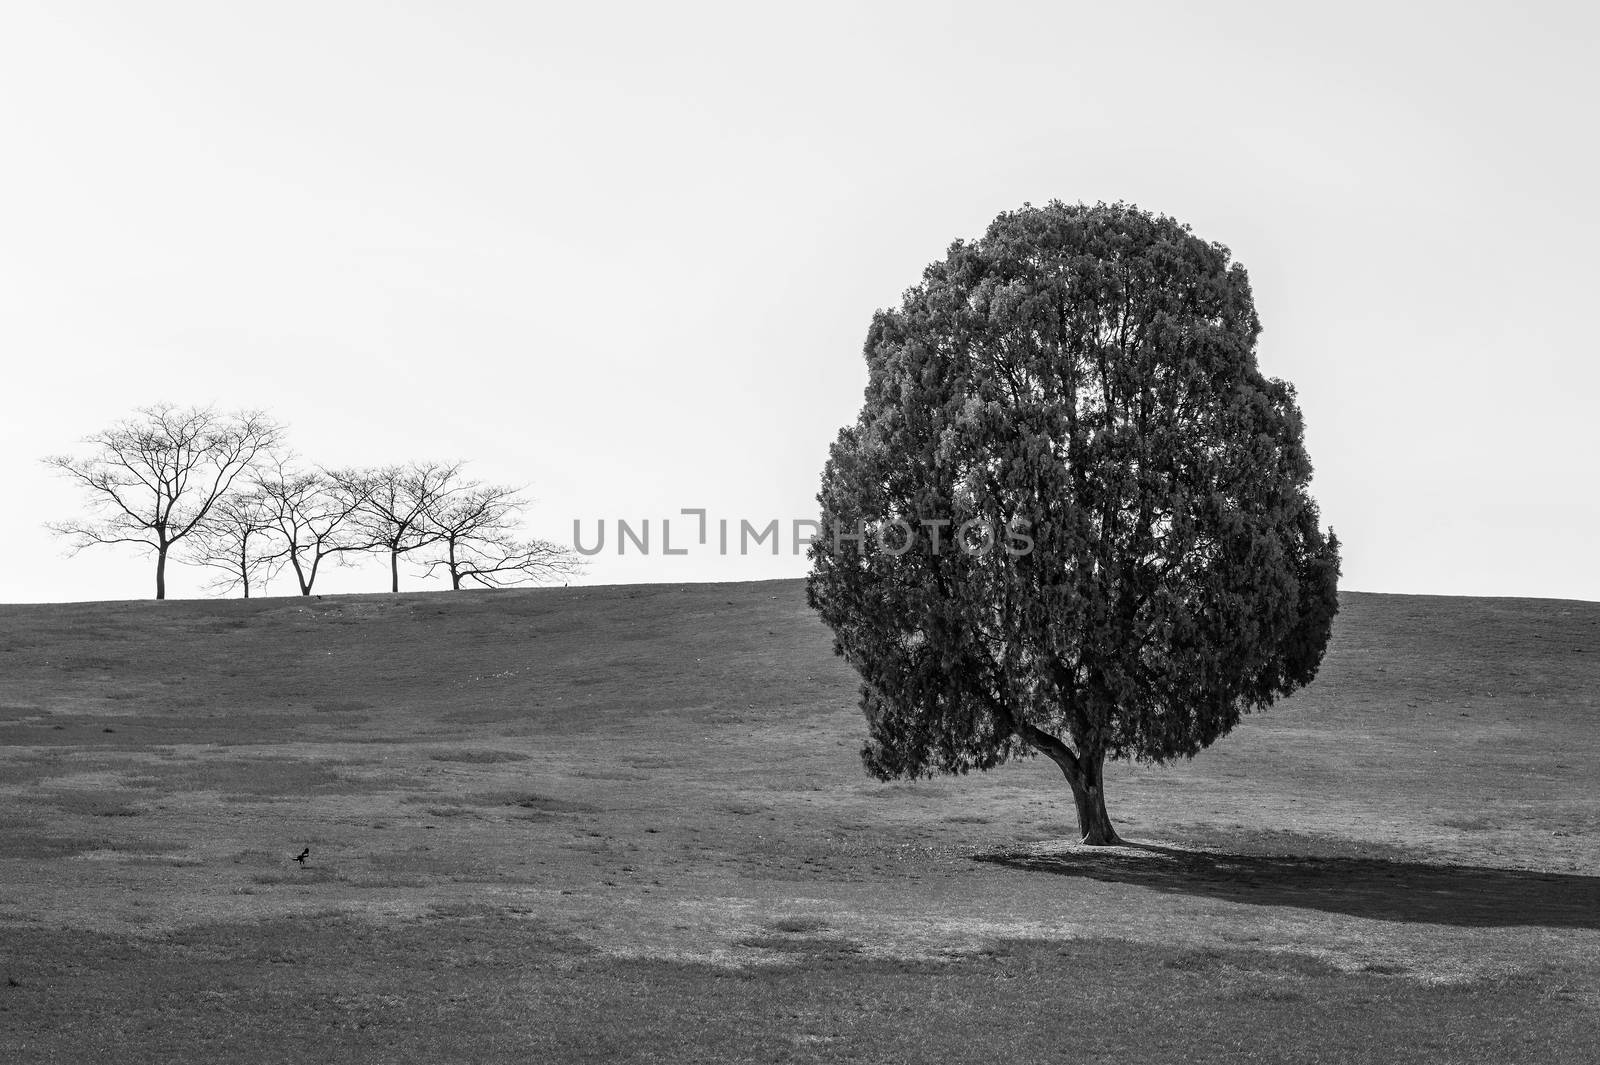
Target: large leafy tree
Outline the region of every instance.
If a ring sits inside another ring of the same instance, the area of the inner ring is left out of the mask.
[[[884,780],[990,768],[1019,755],[1042,753],[1058,764],[1072,790],[1084,843],[1118,843],[1105,803],[1103,769],[1108,757],[1162,762],[1194,754],[1231,730],[1242,716],[1311,681],[1319,665],[1337,607],[1338,543],[1320,529],[1294,389],[1259,372],[1255,352],[1260,326],[1245,271],[1223,246],[1202,240],[1177,221],[1124,205],[1051,204],[1003,213],[978,241],[957,242],[895,309],[876,314],[865,347],[870,376],[861,415],[833,444],[820,491],[824,533],[813,541],[807,597],[836,635],[836,649],[857,669],[871,738],[862,753],[867,770]]]

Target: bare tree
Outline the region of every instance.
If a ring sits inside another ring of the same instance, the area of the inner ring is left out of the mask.
[[[434,544],[442,538],[428,517],[430,509],[457,487],[461,462],[449,463],[415,463],[363,471],[343,471],[335,475],[346,492],[359,493],[361,500],[352,513],[354,527],[372,550],[384,549],[389,556],[392,592],[399,592],[399,561],[402,555]]]
[[[444,553],[426,562],[424,573],[430,576],[442,566],[449,574],[453,589],[460,590],[464,581],[473,581],[485,587],[502,587],[528,582],[552,581],[574,574],[581,566],[575,553],[554,543],[536,539],[521,539],[518,535],[520,512],[527,505],[514,488],[468,483],[439,498],[427,514]]]
[[[288,456],[278,456],[257,476],[257,485],[273,512],[273,523],[279,539],[281,557],[293,570],[301,596],[311,595],[322,562],[329,557],[341,561],[350,553],[370,550],[376,545],[361,535],[355,519],[356,512],[366,497],[367,480],[358,473],[294,469]]]
[[[187,542],[189,560],[201,566],[221,571],[222,575],[209,586],[224,594],[236,588],[241,589],[244,598],[250,598],[252,585],[259,587],[271,579],[282,567],[285,557],[283,550],[273,550],[271,542],[277,530],[274,508],[265,493],[258,491],[247,494],[233,494],[220,500],[194,530]]]
[[[281,436],[282,428],[258,410],[222,415],[207,407],[179,408],[167,403],[138,409],[137,415],[85,439],[93,452],[86,458],[60,455],[47,457],[44,463],[74,479],[88,491],[92,513],[88,518],[49,524],[50,530],[72,541],[72,554],[90,545],[123,543],[141,546],[156,555],[156,599],[166,598],[166,566],[171,549],[191,534],[231,490],[235,481]]]

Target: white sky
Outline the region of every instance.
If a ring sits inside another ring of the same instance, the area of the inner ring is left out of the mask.
[[[263,406],[288,424],[299,452],[332,465],[466,457],[478,477],[531,485],[534,531],[570,543],[573,518],[640,521],[698,506],[735,521],[809,518],[827,444],[860,407],[865,329],[949,244],[1023,201],[1125,199],[1175,216],[1231,249],[1250,271],[1264,324],[1262,367],[1299,387],[1324,517],[1344,540],[1346,589],[1598,599],[1595,297],[1597,277],[1596,14],[1580,5],[1342,4],[1305,12],[1287,4],[944,4],[80,3],[5,0],[0,12],[0,355],[4,360],[0,601],[147,597],[152,566],[111,548],[66,559],[40,523],[79,512],[78,495],[37,461],[146,403]],[[803,574],[803,557],[725,557],[700,549],[682,557],[597,557],[589,581],[732,580]],[[383,590],[376,568],[332,574],[326,590]],[[173,595],[197,594],[201,578],[178,569]]]

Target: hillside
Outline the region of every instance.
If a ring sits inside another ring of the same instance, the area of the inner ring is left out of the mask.
[[[300,1060],[270,1035],[287,1010],[330,1055],[388,1060],[746,1060],[980,1060],[1004,1051],[1028,1061],[1065,1046],[1139,1061],[1395,1059],[1581,1060],[1600,1005],[1600,603],[1347,594],[1320,680],[1182,766],[1116,766],[1107,785],[1113,819],[1137,848],[1090,855],[1063,843],[1074,831],[1071,798],[1050,763],[1036,759],[971,777],[883,785],[861,772],[854,681],[793,582],[0,608],[0,979],[0,1058],[65,1062],[98,1045],[121,1060]],[[140,1047],[151,1025],[167,1033],[162,1047]],[[1021,1001],[1044,1020],[1017,1023]]]

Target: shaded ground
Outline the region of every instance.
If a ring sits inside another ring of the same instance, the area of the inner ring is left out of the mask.
[[[966,778],[882,785],[860,772],[854,682],[792,583],[0,608],[0,1060],[79,1061],[94,1046],[127,1061],[299,1060],[308,1041],[338,1060],[1016,1060],[1587,1061],[1600,1010],[1599,604],[1347,595],[1321,680],[1190,763],[1168,769],[1115,767],[1108,788],[1118,829],[1141,846],[1086,854],[1072,844],[1071,798],[1049,764],[1033,761]]]
[[[977,856],[982,860],[1018,869],[1086,878],[1258,906],[1282,906],[1320,910],[1376,920],[1490,927],[1535,926],[1600,930],[1600,876],[1594,876],[1379,858],[1323,858],[1298,855],[1245,855],[1138,844],[1110,849],[1081,847],[1028,848]]]

